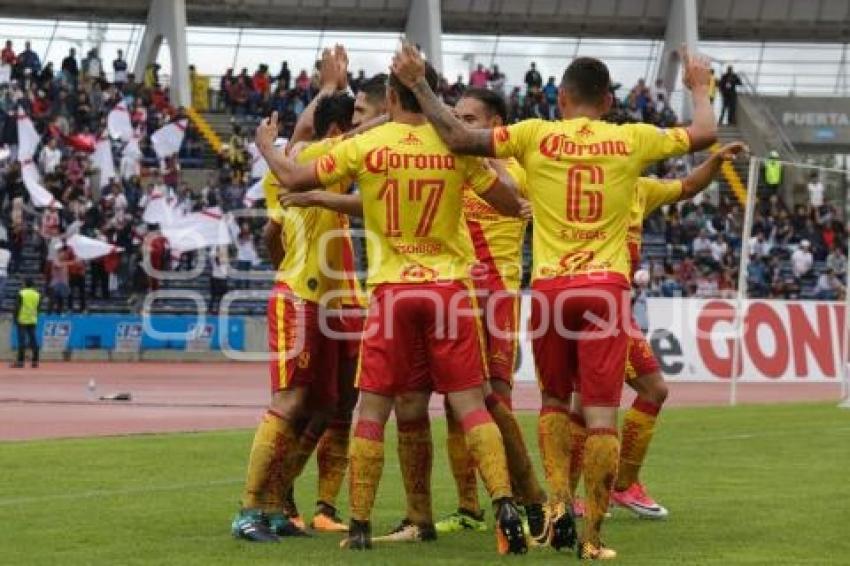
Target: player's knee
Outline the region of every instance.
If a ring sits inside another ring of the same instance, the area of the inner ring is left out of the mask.
[[[295,421],[303,416],[303,401],[304,395],[301,394],[300,388],[293,388],[295,389],[282,390],[275,393],[272,397],[270,404],[270,408],[285,419]]]

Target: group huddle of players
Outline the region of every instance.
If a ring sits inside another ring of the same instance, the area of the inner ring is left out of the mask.
[[[268,306],[272,400],[254,436],[240,510],[232,524],[233,536],[263,543],[305,534],[306,527],[295,505],[291,487],[315,450],[319,470],[317,505],[310,528],[345,533],[341,547],[368,550],[377,541],[430,541],[439,533],[486,529],[475,476],[479,474],[492,500],[498,553],[525,553],[529,545],[576,549],[579,559],[609,559],[617,556],[599,537],[611,501],[646,517],[663,518],[668,512],[649,497],[638,477],[667,390],[655,359],[630,313],[632,269],[638,264],[642,219],[658,207],[691,197],[707,186],[723,162],[745,149],[737,143],[719,149],[686,178],[666,182],[640,176],[650,163],[714,145],[717,131],[709,98],[710,71],[705,60],[683,51],[684,83],[692,92],[693,120],[687,128],[660,129],[647,124],[613,124],[603,120],[612,103],[608,69],[599,59],[577,58],[565,71],[559,92],[560,121],[530,120],[507,126],[504,99],[485,89],[468,89],[452,110],[433,94],[438,76],[414,46],[405,45],[395,54],[390,73],[363,83],[355,99],[346,92],[347,57],[340,45],[322,54],[322,91],[304,112],[286,149],[275,147],[279,124],[274,114],[257,128],[256,143],[271,170],[263,181],[269,218],[264,235],[279,272]],[[510,399],[517,347],[522,243],[529,219],[534,223],[530,331],[542,402],[538,424],[539,444],[548,490],[539,483]],[[406,507],[400,526],[383,536],[372,536],[370,518],[384,464],[384,429],[391,412],[395,414]],[[458,493],[458,510],[435,524],[431,494],[432,443],[428,407],[432,391],[445,395],[449,458]],[[362,216],[366,241],[368,301],[358,282],[347,217]],[[617,415],[624,378],[638,392],[618,434]],[[346,473],[349,478],[350,522],[340,520],[335,503]],[[583,502],[575,496],[581,475],[586,489]],[[575,518],[584,518],[580,533]]]

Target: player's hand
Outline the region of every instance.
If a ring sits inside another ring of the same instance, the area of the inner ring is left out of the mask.
[[[334,57],[336,62],[337,72],[337,84],[336,86],[338,90],[346,90],[348,86],[348,76],[349,60],[347,52],[344,46],[340,44],[336,44],[334,51]]]
[[[269,118],[262,120],[256,129],[255,136],[255,143],[258,149],[264,153],[274,150],[274,143],[278,136],[279,130],[279,121],[278,114],[275,110]]]
[[[426,74],[426,67],[424,59],[418,49],[410,43],[404,42],[401,47],[394,55],[390,71],[406,86],[411,89],[416,82]]]
[[[279,193],[278,196],[281,206],[285,208],[290,207],[303,208],[317,206],[320,199],[321,190],[313,190],[315,191],[299,192],[293,192]]]
[[[701,88],[708,88],[711,80],[710,65],[707,57],[697,54],[691,53],[687,46],[683,45],[680,51],[684,71],[683,74],[683,80],[684,86],[690,90]]]
[[[739,155],[744,157],[749,154],[749,148],[744,142],[732,142],[721,147],[718,151],[718,153],[723,161],[734,161]]]
[[[527,199],[520,198],[520,207],[519,218],[526,221],[531,221],[533,218],[533,209],[531,203]]]
[[[338,63],[335,50],[325,48],[322,52],[319,69],[320,83],[322,90],[336,90],[339,81],[338,76]]]

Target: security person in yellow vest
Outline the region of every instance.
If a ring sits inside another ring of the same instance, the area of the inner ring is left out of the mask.
[[[767,191],[767,197],[777,194],[782,182],[783,165],[780,161],[778,151],[772,150],[769,154],[768,158],[764,163],[764,181]]]
[[[32,352],[32,368],[38,367],[39,355],[39,347],[36,335],[36,331],[41,294],[35,288],[33,281],[27,278],[17,298],[14,315],[17,326],[18,346],[17,361],[12,367],[20,368],[24,367],[25,357],[25,350],[28,342]]]

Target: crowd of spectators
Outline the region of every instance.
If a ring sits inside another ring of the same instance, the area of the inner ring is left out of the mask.
[[[9,248],[8,274],[20,269],[25,244],[36,244],[53,310],[60,311],[76,304],[85,311],[87,298],[108,297],[115,292],[138,300],[146,290],[157,288],[159,281],[145,274],[141,259],[145,246],[156,269],[191,267],[192,257],[171,258],[165,239],[141,219],[146,203],[154,193],[176,200],[185,212],[217,206],[226,211],[244,207],[244,194],[252,181],[251,124],[272,110],[280,113],[286,138],[318,89],[318,68],[294,74],[285,61],[275,75],[263,64],[253,73],[228,69],[220,79],[214,105],[233,116],[233,132],[218,157],[215,170],[201,187],[191,187],[182,180],[182,167],[200,164],[202,143],[191,124],[179,156],[159,162],[150,147],[149,134],[166,123],[186,117],[183,110],[170,104],[167,87],[160,84],[157,64],[149,66],[140,82],[130,71],[120,49],[112,63],[111,82],[96,48],[80,60],[72,48],[57,71],[50,62],[43,64],[28,42],[19,53],[8,41],[0,56],[0,146],[16,144],[16,109],[21,106],[32,119],[42,139],[36,158],[43,184],[63,207],[38,211],[29,204],[19,165],[12,154],[0,160],[0,249]],[[840,244],[846,241],[845,225],[836,207],[824,200],[824,185],[814,177],[809,185],[810,204],[789,208],[777,193],[778,182],[764,186],[754,221],[747,280],[752,297],[788,297],[840,298],[845,293],[847,264]],[[650,273],[649,293],[664,296],[729,297],[737,286],[744,212],[734,199],[722,196],[714,199],[702,198],[660,211],[647,220],[645,260]],[[519,86],[511,87],[498,65],[477,65],[468,77],[458,76],[454,82],[441,78],[438,92],[447,104],[454,104],[468,86],[494,89],[507,99],[510,120],[557,119],[558,80],[553,75],[545,79],[533,61]],[[126,102],[143,154],[141,158],[123,155],[120,143],[114,142],[118,178],[99,188],[90,153],[105,129],[107,113],[120,99]],[[619,84],[611,90],[616,104],[609,119],[672,126],[678,121],[661,80],[650,85],[642,78],[624,95]],[[233,251],[213,254],[213,295],[220,298],[227,286],[228,262],[239,271],[258,263],[259,223],[241,225]],[[119,245],[125,252],[83,264],[63,242],[75,232]],[[207,78],[190,69],[194,105],[205,110],[208,102]],[[684,176],[689,169],[686,160],[665,163],[653,172],[663,177]],[[362,70],[348,81],[354,93],[368,76]]]
[[[764,184],[760,189],[752,224],[752,235],[748,241],[749,259],[745,278],[749,297],[754,298],[839,300],[845,297],[847,281],[847,226],[842,209],[823,198],[823,184],[814,173],[808,185],[809,201],[789,208],[781,196]],[[721,196],[717,203],[701,197],[660,210],[647,219],[644,228],[647,245],[644,250],[644,259],[651,276],[649,294],[658,296],[730,297],[736,295],[745,213],[739,204]]]
[[[0,54],[0,246],[9,255],[1,277],[4,281],[24,268],[24,249],[37,249],[38,270],[44,275],[49,311],[86,310],[88,299],[141,293],[157,284],[156,279],[146,276],[142,267],[142,248],[147,245],[155,262],[166,263],[168,259],[163,239],[141,219],[149,195],[158,193],[180,201],[180,206],[188,210],[209,206],[229,191],[220,189],[218,177],[202,191],[192,190],[182,179],[182,168],[201,165],[202,145],[198,132],[189,123],[179,154],[160,161],[152,149],[150,135],[165,124],[185,118],[184,110],[170,104],[168,88],[160,83],[157,64],[149,66],[141,82],[131,73],[120,49],[108,74],[96,48],[80,60],[72,47],[57,70],[52,62],[42,63],[28,41],[18,53],[10,40]],[[112,139],[116,178],[102,184],[92,155],[97,141],[106,135],[107,113],[120,101],[125,102],[141,155],[124,151],[124,144]],[[44,186],[57,204],[38,209],[32,205],[17,156],[17,112],[21,109],[30,117],[41,140],[33,160]],[[78,260],[65,240],[76,233],[123,247],[124,252],[88,262]]]

